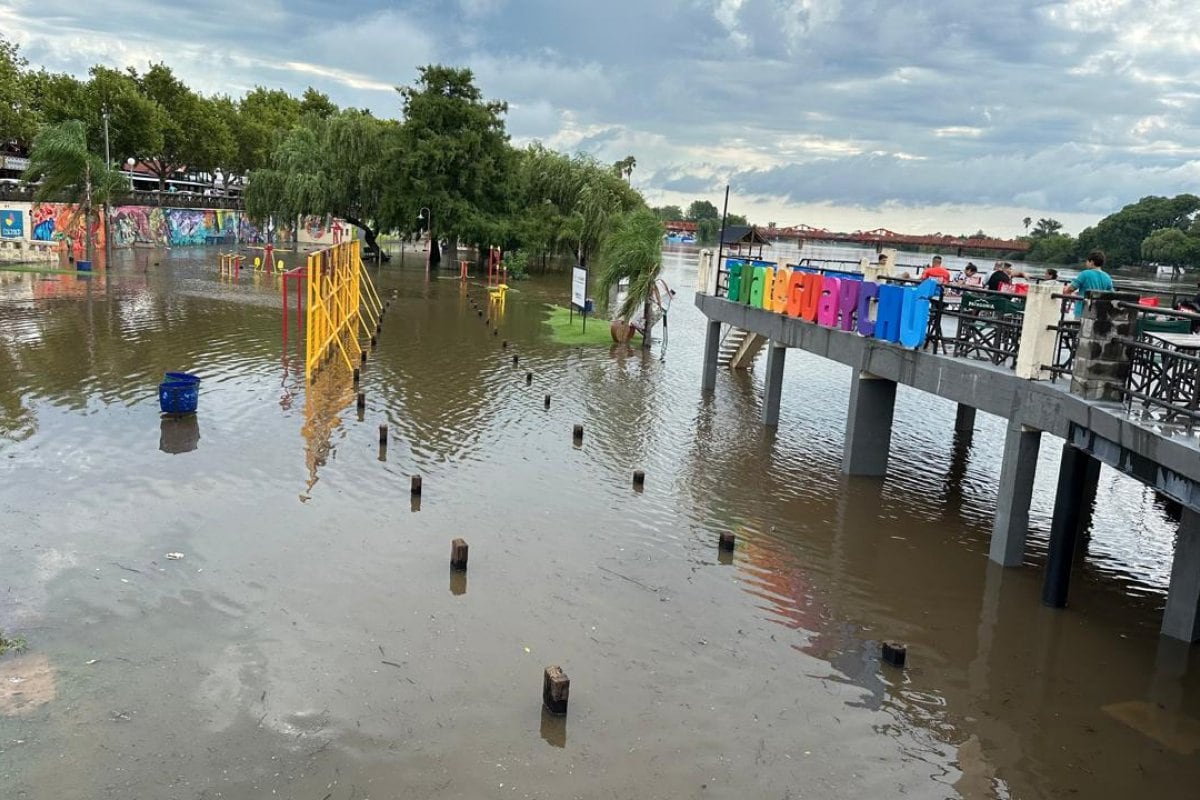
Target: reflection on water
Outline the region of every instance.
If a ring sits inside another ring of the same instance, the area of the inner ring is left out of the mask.
[[[282,338],[280,281],[263,273],[220,279],[214,252],[125,253],[93,277],[0,272],[0,545],[6,582],[0,628],[29,638],[29,654],[0,659],[0,675],[37,677],[22,700],[0,687],[0,729],[8,797],[172,796],[409,796],[733,796],[1188,797],[1196,780],[1200,691],[1189,651],[1156,638],[1176,525],[1151,491],[1104,469],[1068,612],[1047,610],[1037,600],[1059,448],[1046,440],[1034,501],[1029,565],[1004,571],[986,559],[1004,425],[982,414],[973,434],[954,434],[954,405],[901,389],[889,479],[845,478],[838,473],[850,369],[799,352],[789,355],[779,429],[759,425],[760,374],[722,374],[711,397],[698,392],[703,320],[690,304],[693,255],[670,255],[667,281],[681,292],[671,311],[671,349],[562,348],[545,339],[543,303],[567,300],[567,275],[516,283],[501,306],[491,305],[486,288],[395,260],[376,280],[393,305],[360,379],[366,407],[357,411],[351,375],[334,363],[306,388],[301,340]],[[160,420],[155,386],[164,369],[205,375],[198,416]],[[542,668],[560,662],[573,678],[570,720],[539,715]],[[447,592],[446,549],[456,536],[471,541],[471,576],[451,571]],[[881,669],[882,640],[908,644],[908,670]],[[716,547],[723,531],[737,534],[734,554]],[[410,475],[424,476],[424,496],[409,495]],[[631,492],[632,470],[646,470],[645,489]]]

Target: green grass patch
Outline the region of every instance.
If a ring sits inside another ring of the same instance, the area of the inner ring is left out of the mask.
[[[73,269],[68,270],[55,267],[47,267],[35,265],[21,264],[0,264],[0,271],[31,273],[70,274],[75,274],[80,271]],[[88,274],[86,270],[80,274]]]
[[[26,640],[21,637],[13,637],[9,638],[5,636],[0,631],[0,656],[8,652],[19,653],[25,650],[27,646]]]
[[[551,305],[550,317],[544,322],[551,329],[551,339],[558,344],[576,345],[609,346],[613,344],[610,332],[610,321],[606,318],[589,315],[584,333],[582,315],[578,312],[574,313],[572,322],[570,309]]]

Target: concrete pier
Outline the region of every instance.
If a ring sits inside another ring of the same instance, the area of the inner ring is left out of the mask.
[[[1183,511],[1176,542],[1169,590],[1162,626],[1162,635],[1189,642],[1200,641],[1200,513],[1185,507]]]
[[[972,433],[975,427],[976,411],[974,407],[961,403],[959,403],[956,410],[955,431],[959,433]]]
[[[1067,605],[1071,571],[1078,534],[1086,478],[1088,470],[1087,455],[1067,442],[1063,447],[1043,585],[1042,600],[1045,605],[1061,608]]]
[[[771,341],[768,346],[764,395],[762,410],[762,423],[767,426],[774,426],[778,425],[786,348]]]
[[[1028,527],[1029,509],[1033,491],[1042,432],[1010,419],[1007,428],[989,556],[990,560],[1004,566],[1019,566],[1023,561]]]
[[[863,372],[853,378],[845,437],[842,471],[848,475],[871,476],[880,477],[886,474],[888,460],[896,390],[896,382]]]
[[[721,338],[721,322],[717,320],[709,320],[706,325],[706,332],[703,362],[702,391],[709,392],[715,389]]]

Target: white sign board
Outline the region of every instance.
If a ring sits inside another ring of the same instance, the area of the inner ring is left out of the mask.
[[[572,304],[582,310],[586,306],[587,276],[588,272],[586,268],[578,266],[573,267],[572,279],[571,300]]]

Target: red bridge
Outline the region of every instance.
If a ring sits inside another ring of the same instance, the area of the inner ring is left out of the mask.
[[[878,249],[888,246],[932,247],[961,252],[966,249],[1003,252],[1027,252],[1030,248],[1030,243],[1020,240],[1006,240],[987,237],[960,237],[956,236],[900,234],[884,228],[848,233],[836,232],[821,228],[814,228],[803,224],[785,228],[772,228],[758,229],[761,234],[771,239],[805,241],[829,241],[873,245]]]

